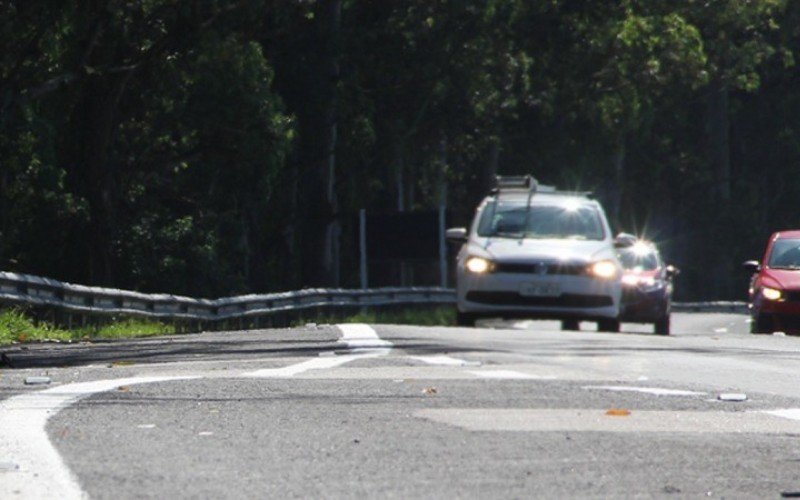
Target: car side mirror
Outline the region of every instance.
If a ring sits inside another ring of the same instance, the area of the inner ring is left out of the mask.
[[[748,260],[743,263],[742,266],[747,270],[754,273],[758,272],[760,269],[760,265],[759,261],[753,260]]]
[[[680,274],[680,269],[672,265],[668,265],[665,270],[666,270],[666,274],[668,278],[673,278],[678,275]]]
[[[467,229],[463,227],[456,228],[451,228],[447,229],[445,235],[447,241],[451,243],[462,244],[467,241]]]

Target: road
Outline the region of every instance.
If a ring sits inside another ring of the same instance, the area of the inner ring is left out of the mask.
[[[800,337],[749,335],[745,316],[730,314],[675,314],[671,337],[654,336],[644,325],[624,325],[622,334],[597,333],[589,322],[578,332],[561,332],[555,322],[486,323],[476,328],[434,328],[388,325],[308,325],[296,329],[211,333],[144,340],[6,349],[0,382],[0,498],[337,498],[704,497],[780,497],[800,492]],[[25,385],[31,376],[49,376],[50,385]]]

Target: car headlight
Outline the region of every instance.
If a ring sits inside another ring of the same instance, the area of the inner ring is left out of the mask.
[[[641,276],[633,274],[624,274],[622,278],[622,283],[627,286],[636,286],[647,289],[654,288],[659,288],[661,285],[661,283],[651,276]]]
[[[614,279],[617,275],[617,265],[613,261],[609,260],[603,260],[595,263],[591,265],[590,270],[591,274],[597,277],[605,279]]]
[[[765,299],[773,301],[779,301],[782,297],[782,292],[777,289],[766,287],[762,288],[762,294]]]
[[[490,260],[480,257],[469,257],[466,261],[465,266],[467,270],[473,273],[478,274],[482,274],[487,273],[491,270],[492,264]]]

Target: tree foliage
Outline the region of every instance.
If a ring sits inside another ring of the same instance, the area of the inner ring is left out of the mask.
[[[800,46],[800,7],[784,0],[490,0],[365,1],[361,0],[286,0],[241,2],[156,0],[133,2],[82,0],[75,2],[0,0],[0,267],[82,283],[209,296],[323,285],[356,285],[351,217],[360,207],[375,211],[429,209],[445,202],[458,221],[464,222],[496,173],[534,173],[542,182],[598,192],[619,228],[654,238],[684,271],[678,293],[685,298],[740,298],[747,279],[736,272],[737,262],[757,256],[769,231],[798,225],[797,187],[788,182],[800,157],[800,95],[794,62]],[[329,271],[330,256],[342,267],[336,274]]]

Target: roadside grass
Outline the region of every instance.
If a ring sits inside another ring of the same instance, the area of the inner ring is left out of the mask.
[[[118,321],[113,321],[105,325],[89,326],[71,330],[62,329],[45,322],[34,322],[24,312],[15,309],[0,311],[0,346],[15,343],[51,341],[67,342],[72,341],[102,339],[147,337],[147,336],[175,334],[175,326],[158,322],[129,319]]]
[[[104,325],[88,326],[70,330],[59,328],[46,322],[34,321],[21,309],[0,310],[0,346],[16,343],[56,341],[60,342],[87,341],[102,339],[137,338],[164,335],[171,335],[177,333],[174,325],[160,322],[137,319],[128,319],[112,321]],[[450,326],[455,324],[455,308],[444,306],[421,309],[391,309],[367,311],[345,316],[322,314],[310,317],[304,316],[292,322],[293,326],[301,326],[309,322],[328,323],[402,324],[428,326]]]
[[[5,345],[17,342],[26,342],[52,340],[65,341],[73,340],[73,335],[70,331],[58,329],[48,324],[34,324],[23,312],[16,310],[5,310],[0,313],[0,345]]]

